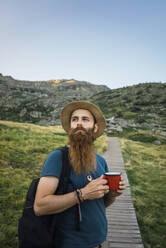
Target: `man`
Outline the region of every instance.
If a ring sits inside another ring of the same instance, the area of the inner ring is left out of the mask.
[[[88,248],[101,247],[100,245],[105,241],[107,233],[107,223],[105,211],[105,208],[115,201],[116,196],[122,194],[125,188],[125,183],[122,177],[117,192],[110,191],[107,182],[103,175],[108,169],[106,162],[103,157],[95,153],[93,143],[95,139],[103,134],[105,127],[105,120],[103,115],[98,107],[88,102],[73,102],[66,105],[61,112],[61,120],[64,130],[68,133],[69,139],[69,157],[72,168],[70,177],[75,189],[70,184],[68,187],[68,193],[61,195],[53,195],[58,186],[61,171],[62,161],[61,151],[57,150],[52,152],[45,161],[37,191],[34,207],[36,215],[40,215],[60,213],[60,222],[58,226],[58,245],[59,248]],[[76,204],[79,204],[81,214],[80,231],[76,230],[75,225],[75,209]]]

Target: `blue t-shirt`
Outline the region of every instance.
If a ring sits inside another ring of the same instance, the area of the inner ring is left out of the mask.
[[[59,239],[58,242],[59,243],[58,248],[91,248],[96,246],[103,242],[106,238],[107,232],[107,222],[105,210],[104,199],[100,198],[95,200],[87,200],[81,203],[81,208],[82,220],[80,224],[80,231],[76,231],[76,205],[60,213],[60,222],[58,226]],[[87,178],[90,174],[92,178],[95,179],[99,177],[109,170],[106,161],[100,155],[96,154],[97,167],[96,171],[89,174],[84,174],[77,175],[72,168],[70,178],[75,188],[76,189],[82,188],[86,186],[89,182]],[[55,176],[59,178],[61,173],[62,163],[62,155],[60,150],[55,150],[49,155],[44,164],[42,171],[41,177],[48,176]],[[68,192],[74,192],[72,185],[68,184]]]

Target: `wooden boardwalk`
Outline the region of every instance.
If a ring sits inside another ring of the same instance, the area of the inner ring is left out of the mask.
[[[103,155],[106,160],[111,171],[115,171],[122,172],[122,175],[126,182],[126,190],[121,196],[117,197],[115,202],[109,207],[107,209],[108,230],[107,241],[103,245],[104,248],[143,248],[143,246],[140,232],[131,196],[130,187],[125,169],[121,151],[120,144],[118,139],[113,137],[109,139],[108,149]]]

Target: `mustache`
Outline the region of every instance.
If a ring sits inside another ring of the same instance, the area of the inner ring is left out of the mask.
[[[78,127],[76,128],[71,130],[71,133],[74,134],[75,133],[79,130],[84,131],[86,134],[87,132],[88,131],[84,128],[82,127]]]

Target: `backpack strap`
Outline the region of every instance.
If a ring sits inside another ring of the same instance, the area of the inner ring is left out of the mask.
[[[73,185],[69,177],[70,177],[71,167],[69,160],[68,153],[69,149],[68,146],[67,146],[60,148],[60,149],[62,153],[62,169],[59,181],[58,187],[55,193],[56,194],[63,194],[67,191],[67,187],[70,181],[73,187]]]
[[[62,153],[62,169],[60,178],[58,187],[55,193],[58,194],[63,194],[67,192],[67,187],[69,183],[72,185],[74,191],[75,189],[75,188],[71,180],[70,179],[71,165],[69,159],[69,148],[70,147],[66,146],[60,149]],[[76,216],[76,230],[79,231],[80,231],[80,212],[78,204],[74,207],[76,208],[75,212]]]

